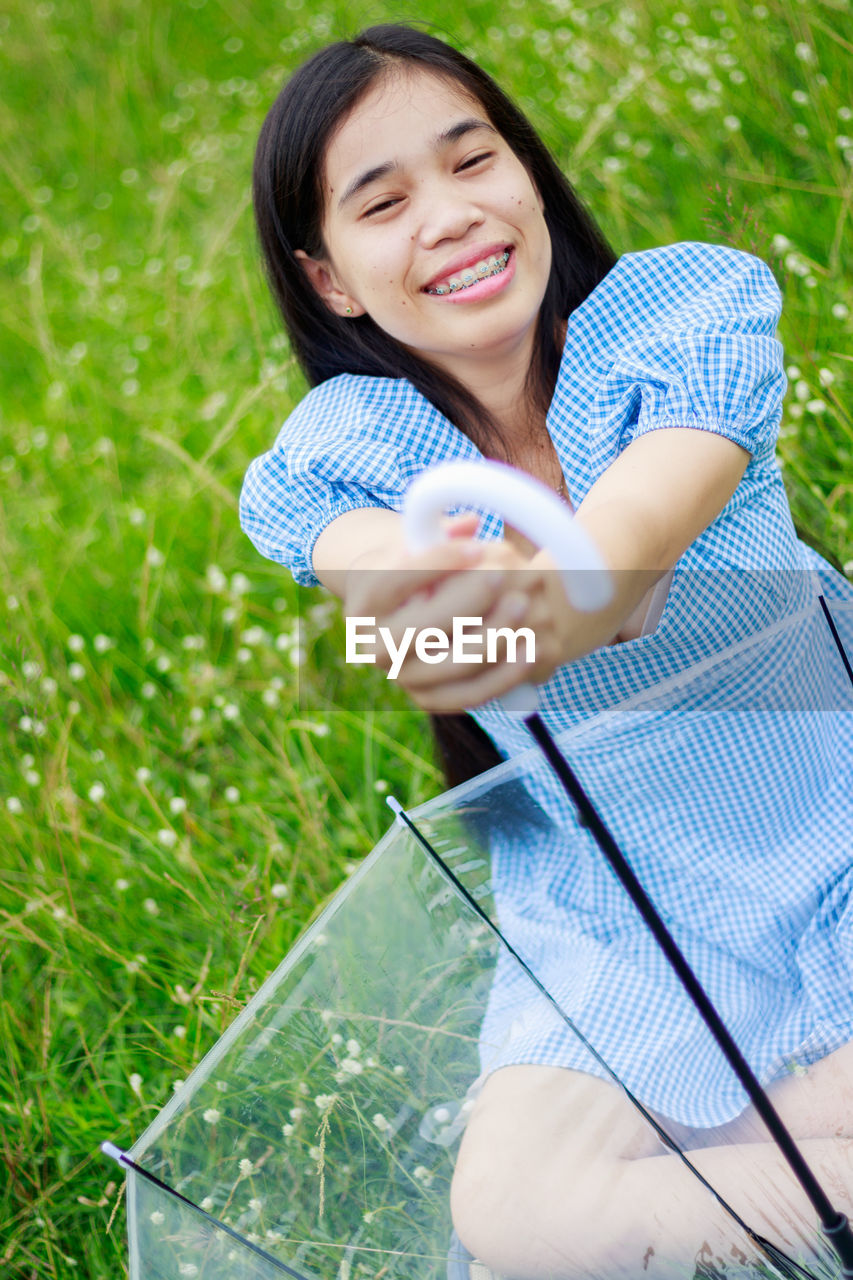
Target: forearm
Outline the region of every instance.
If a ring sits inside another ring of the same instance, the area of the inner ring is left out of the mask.
[[[608,607],[594,614],[581,614],[562,605],[564,642],[561,661],[570,661],[614,640],[657,581],[672,568],[686,549],[718,515],[738,485],[749,457],[746,451],[720,435],[688,429],[664,429],[639,438],[622,453],[588,492],[575,517],[595,543],[612,575],[613,597]],[[536,558],[547,565],[545,555]]]

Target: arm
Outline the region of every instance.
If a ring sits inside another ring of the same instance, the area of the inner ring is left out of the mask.
[[[401,516],[382,508],[349,512],[331,523],[315,543],[314,565],[318,578],[343,599],[346,613],[372,616],[399,635],[406,626],[437,626],[450,632],[454,615],[480,615],[489,626],[531,627],[536,635],[536,662],[532,667],[500,661],[484,666],[423,665],[409,652],[398,678],[422,707],[433,712],[451,712],[478,705],[527,680],[544,681],[560,666],[611,642],[648,591],[713,520],[733,494],[749,460],[748,452],[724,436],[701,430],[666,428],[644,434],[631,443],[592,487],[576,513],[614,573],[615,596],[611,605],[595,614],[581,614],[570,606],[550,557],[542,551],[528,561],[508,543],[479,543],[472,541],[477,519],[464,516],[450,523],[451,539],[440,547],[413,557],[404,551]]]
[[[573,642],[569,640],[563,662],[611,641],[656,581],[673,566],[691,543],[710,525],[730,499],[742,477],[750,456],[748,452],[725,436],[695,429],[669,428],[648,432],[634,440],[591,488],[575,516],[597,544],[614,575],[615,598],[609,608],[596,615],[575,615]]]

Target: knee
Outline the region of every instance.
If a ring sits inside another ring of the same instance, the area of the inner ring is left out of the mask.
[[[450,1204],[454,1228],[465,1247],[499,1277],[529,1280],[587,1280],[595,1271],[591,1268],[592,1241],[568,1187],[550,1185],[547,1169],[533,1177],[498,1149],[477,1149],[463,1144],[451,1184]]]

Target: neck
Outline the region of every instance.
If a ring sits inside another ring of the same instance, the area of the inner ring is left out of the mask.
[[[498,426],[507,443],[522,442],[529,433],[534,410],[530,403],[527,382],[534,346],[532,335],[522,344],[498,354],[493,352],[467,353],[464,359],[447,366],[449,371],[475,396]]]

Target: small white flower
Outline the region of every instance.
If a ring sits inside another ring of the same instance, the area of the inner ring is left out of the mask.
[[[396,1076],[401,1076],[405,1074],[406,1069],[404,1065],[400,1064],[396,1064],[393,1068],[393,1074]]]
[[[826,402],[819,398],[815,398],[808,401],[805,406],[806,411],[815,415],[823,414],[827,408]]]
[[[147,550],[145,557],[147,563],[150,567],[157,568],[162,566],[165,558],[162,552],[152,544]]]
[[[130,887],[130,882],[124,878],[119,878],[114,883],[115,890],[119,892],[126,892]]]
[[[222,707],[222,716],[225,721],[234,721],[238,719],[240,714],[239,708],[236,704],[228,703]]]
[[[240,792],[238,788],[234,786],[229,786],[224,789],[223,795],[226,802],[230,804],[235,804],[239,802],[240,798]]]
[[[320,1147],[315,1145],[310,1147],[308,1153],[310,1158],[316,1161],[320,1160],[322,1155]]]
[[[272,709],[277,708],[280,704],[280,695],[275,689],[269,688],[265,688],[261,695],[261,699],[264,705]]]
[[[289,1137],[293,1134],[294,1130],[294,1125],[290,1123],[282,1124],[281,1129],[282,1133],[285,1138]]]
[[[183,797],[177,796],[172,796],[169,801],[169,808],[172,814],[176,815],[184,813],[186,811],[187,805],[186,801]]]
[[[98,803],[102,802],[106,794],[106,789],[101,782],[96,782],[89,788],[88,795],[90,800],[94,803]]]
[[[23,811],[23,806],[21,800],[15,796],[9,796],[6,800],[6,807],[9,812],[15,814],[21,814]]]
[[[272,898],[281,899],[288,897],[290,892],[290,888],[287,884],[279,882],[272,885],[270,890]]]
[[[832,385],[835,380],[835,375],[833,371],[827,368],[821,368],[819,371],[819,379],[821,386],[826,387]]]
[[[210,1213],[213,1209],[214,1205],[214,1200],[209,1196],[205,1196],[200,1202],[200,1208],[206,1212]]]
[[[733,115],[726,115],[723,119],[723,124],[725,129],[730,132],[736,132],[740,130],[741,126],[741,122],[739,118]]]
[[[344,1041],[343,1036],[339,1033],[334,1033],[331,1038],[331,1044],[336,1047],[343,1045]]]
[[[25,679],[29,681],[38,679],[42,671],[41,666],[36,661],[25,661],[22,665],[22,673]]]
[[[140,695],[147,700],[151,700],[156,696],[157,688],[155,684],[150,681],[145,681],[140,688]]]
[[[177,1093],[185,1085],[185,1081],[181,1079],[178,1079],[173,1082],[172,1087],[173,1093]]]
[[[315,1105],[319,1111],[325,1111],[331,1107],[336,1100],[337,1094],[317,1094],[314,1099]]]
[[[182,1025],[178,1025],[173,1028],[173,1034],[175,1038],[182,1040],[186,1038],[187,1030],[186,1026]]]
[[[69,650],[74,653],[81,652],[85,647],[85,641],[82,635],[76,634],[70,634],[66,642]]]
[[[208,1108],[203,1113],[203,1118],[208,1124],[215,1125],[221,1118],[221,1112],[215,1108]]]
[[[152,1224],[156,1226],[162,1225],[165,1220],[164,1214],[160,1210],[155,1210],[149,1215],[149,1219]]]
[[[145,766],[141,766],[135,770],[135,777],[138,783],[144,785],[150,782],[152,775],[151,770]]]
[[[198,1273],[198,1266],[191,1262],[184,1262],[179,1265],[179,1272],[181,1276],[192,1277],[196,1276]]]
[[[247,1158],[244,1158],[239,1161],[239,1171],[242,1177],[249,1177],[253,1172],[254,1169],[253,1162]]]
[[[157,831],[158,842],[165,848],[172,848],[176,845],[178,837],[172,829],[168,828],[163,828]]]
[[[417,1165],[413,1171],[413,1177],[420,1182],[426,1187],[430,1186],[433,1180],[433,1176],[429,1169],[422,1165]]]
[[[845,319],[849,314],[849,309],[845,303],[837,303],[832,306],[831,311],[834,318],[839,319]]]
[[[377,1129],[381,1132],[387,1132],[391,1127],[391,1125],[387,1118],[381,1113],[375,1113],[372,1117],[372,1122]]]
[[[246,575],[238,572],[232,575],[230,583],[230,588],[232,593],[239,596],[245,594],[251,589],[251,585],[250,581]]]
[[[357,1057],[361,1051],[361,1047],[358,1041],[352,1038],[347,1040],[346,1047],[348,1054],[353,1057]]]
[[[70,679],[75,682],[78,682],[84,679],[86,674],[85,668],[80,662],[71,662],[68,667],[68,674]]]
[[[132,1091],[136,1096],[141,1096],[141,1087],[143,1082],[142,1077],[139,1073],[132,1073],[129,1078],[129,1084]]]
[[[93,645],[97,653],[104,653],[114,647],[114,641],[108,636],[100,633],[94,636]]]
[[[807,42],[800,42],[796,44],[794,49],[795,55],[800,61],[807,62],[812,62],[815,58],[814,50]]]
[[[227,578],[219,566],[214,564],[207,565],[206,574],[206,581],[208,589],[214,592],[223,592],[227,586]]]
[[[305,1113],[304,1107],[296,1106],[289,1110],[289,1115],[292,1121],[298,1121]]]
[[[249,1200],[248,1205],[250,1209],[257,1213],[260,1213],[263,1207],[263,1201],[259,1198],[256,1197]]]
[[[364,1223],[369,1225],[373,1220],[374,1215],[373,1211],[366,1211],[362,1216]]]
[[[347,1057],[341,1062],[340,1071],[345,1075],[358,1075],[362,1073],[364,1068],[362,1064],[358,1059],[351,1057]]]

